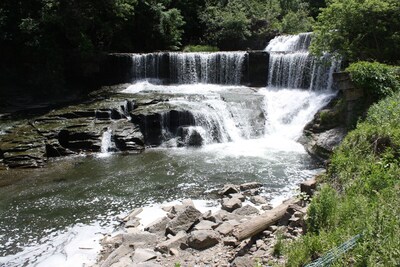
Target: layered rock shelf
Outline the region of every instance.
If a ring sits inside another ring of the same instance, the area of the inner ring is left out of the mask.
[[[161,144],[163,140],[162,127],[170,129],[173,133],[177,132],[185,139],[185,126],[194,125],[193,118],[189,112],[173,105],[169,104],[169,100],[165,98],[153,99],[140,98],[130,99],[124,94],[113,93],[111,97],[104,100],[94,100],[90,102],[59,109],[28,121],[18,123],[7,129],[0,136],[0,164],[7,168],[34,168],[43,167],[50,158],[75,155],[83,153],[89,154],[102,152],[102,139],[105,132],[111,130],[111,140],[115,147],[109,147],[109,151],[116,150],[127,153],[140,153],[148,146],[156,146]],[[193,137],[190,143],[194,145],[201,143]],[[112,91],[116,88],[108,88]]]

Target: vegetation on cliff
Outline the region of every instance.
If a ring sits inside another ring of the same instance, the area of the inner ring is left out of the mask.
[[[338,149],[333,154],[325,176],[321,180],[324,184],[317,196],[313,198],[308,213],[308,233],[297,241],[289,245],[286,252],[288,257],[287,266],[301,266],[322,256],[328,251],[338,246],[358,234],[362,235],[355,248],[336,261],[334,266],[396,266],[400,264],[400,236],[396,233],[400,232],[400,208],[398,204],[400,197],[400,121],[400,95],[399,76],[397,68],[377,63],[360,62],[350,65],[349,70],[355,83],[365,89],[366,94],[372,99],[382,99],[370,107],[364,120],[358,123],[356,129],[350,132]]]

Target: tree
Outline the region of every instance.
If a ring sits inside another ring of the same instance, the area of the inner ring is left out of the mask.
[[[290,10],[283,18],[280,25],[280,32],[285,33],[292,34],[296,34],[304,32],[308,32],[312,30],[312,26],[314,22],[313,18],[309,16],[308,7],[307,3],[302,3],[297,7],[297,11],[294,11]]]
[[[339,56],[343,56],[349,61],[367,60],[368,61],[377,60],[382,62],[397,63],[400,59],[400,1],[396,0],[332,0],[328,7],[323,9],[322,13],[318,16],[318,20],[314,29],[314,35],[311,49],[315,55],[320,55],[326,52]]]
[[[237,49],[243,47],[243,43],[253,38],[265,38],[266,33],[276,31],[277,27],[277,18],[280,13],[280,6],[278,0],[270,0],[266,1],[256,0],[245,1],[237,0],[211,1],[207,2],[205,10],[201,14],[200,19],[206,27],[205,40],[210,44],[218,46],[223,49]]]

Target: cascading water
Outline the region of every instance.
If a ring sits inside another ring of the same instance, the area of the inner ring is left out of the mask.
[[[104,130],[101,141],[101,152],[99,155],[99,157],[106,157],[110,155],[110,152],[115,152],[116,150],[115,144],[112,140],[112,129],[108,128],[105,132]]]
[[[170,66],[171,78],[173,83],[184,84],[204,83],[215,84],[240,84],[242,72],[242,67],[246,53],[244,52],[219,52],[215,53],[170,53]]]
[[[240,84],[242,76],[242,69],[247,52],[241,52],[188,53],[170,52],[172,53],[132,54],[132,68],[131,75],[133,80],[147,80],[168,79],[168,83],[183,84],[195,84],[199,83],[216,84],[224,84],[235,85]],[[166,75],[169,77],[162,77]]]
[[[159,73],[160,64],[164,55],[163,53],[153,53],[149,54],[133,54],[132,57],[132,68],[131,72],[132,78],[135,80],[148,79],[158,79],[160,74]]]
[[[311,42],[312,33],[304,33],[297,35],[279,36],[272,40],[264,50],[270,52],[268,83],[268,87],[289,88],[298,88],[316,90],[330,90],[332,83],[332,73],[338,70],[341,61],[331,59],[328,54],[319,59],[312,56],[308,51],[309,46]]]

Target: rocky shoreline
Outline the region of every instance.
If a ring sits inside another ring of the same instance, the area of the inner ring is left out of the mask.
[[[305,233],[306,227],[307,199],[312,196],[316,187],[316,178],[304,182],[300,185],[301,197],[289,199],[276,207],[272,207],[260,193],[264,185],[254,182],[239,185],[227,184],[219,191],[221,207],[213,212],[209,210],[203,213],[198,210],[191,199],[183,200],[181,204],[162,207],[165,215],[148,225],[142,225],[139,217],[143,210],[142,208],[135,209],[121,221],[123,232],[114,236],[108,235],[100,242],[103,248],[99,256],[98,261],[93,267],[122,267],[145,266],[149,267],[170,266],[236,266],[240,267],[267,266],[276,263],[283,263],[284,259],[280,256],[281,252],[283,239],[294,239]]]

